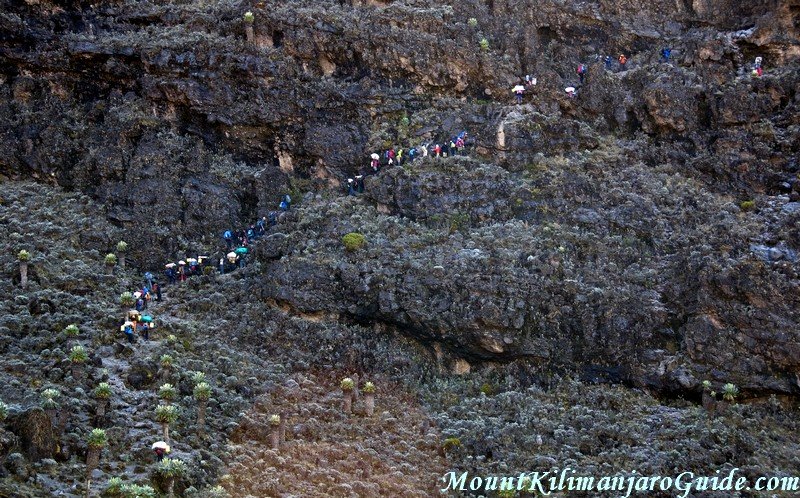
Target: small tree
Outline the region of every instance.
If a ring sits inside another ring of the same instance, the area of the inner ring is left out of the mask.
[[[125,291],[120,296],[120,303],[123,308],[128,308],[134,305],[135,299],[132,293]]]
[[[121,268],[125,268],[125,262],[126,254],[128,250],[128,245],[125,241],[121,241],[117,243],[116,248],[117,253],[119,256],[119,263]]]
[[[366,411],[366,416],[372,416],[374,413],[375,402],[374,401],[375,393],[376,389],[374,384],[371,382],[366,382],[363,389]]]
[[[158,464],[157,472],[164,481],[167,488],[167,494],[170,498],[174,497],[174,484],[176,480],[187,474],[187,465],[181,459],[175,459],[165,458]]]
[[[119,496],[123,498],[156,498],[156,492],[152,487],[147,485],[127,484],[123,484],[121,487]]]
[[[93,395],[97,402],[96,409],[96,416],[100,418],[104,417],[112,394],[112,390],[110,384],[106,382],[101,382],[94,388]]]
[[[196,385],[205,382],[206,378],[206,374],[201,371],[197,371],[192,374],[192,382]]]
[[[164,405],[162,404],[157,407],[155,411],[157,421],[162,425],[163,433],[163,438],[165,442],[169,442],[169,425],[175,422],[178,417],[178,412],[176,407],[172,405]]]
[[[269,417],[269,422],[271,430],[270,435],[270,440],[272,448],[276,450],[280,448],[280,430],[281,418],[278,414],[274,414]]]
[[[159,387],[158,394],[159,398],[163,401],[165,405],[169,405],[176,399],[177,395],[177,390],[173,385],[169,383],[165,383]]]
[[[108,481],[105,489],[103,495],[116,498],[118,497],[122,497],[123,488],[124,484],[121,478],[117,477],[111,477]]]
[[[739,390],[734,384],[730,383],[726,383],[723,387],[723,398],[726,402],[733,403],[739,395]]]
[[[480,49],[486,53],[489,49],[489,42],[484,36],[479,42]]]
[[[159,362],[162,368],[166,370],[170,370],[172,367],[174,363],[174,359],[171,355],[167,354],[164,354],[160,357]]]
[[[352,413],[352,401],[354,385],[354,381],[350,378],[344,378],[340,384],[343,394],[343,410],[346,415]]]
[[[255,44],[254,35],[254,29],[253,25],[254,21],[254,16],[252,12],[249,11],[244,14],[244,18],[245,28],[246,32],[247,44],[251,46]]]
[[[105,256],[104,261],[109,273],[109,274],[113,274],[113,270],[115,265],[116,265],[118,260],[116,255],[112,253],[110,253]]]
[[[30,253],[25,249],[19,251],[17,256],[19,264],[20,278],[20,284],[24,289],[27,285],[28,277],[28,264],[30,260]]]
[[[60,393],[55,389],[50,388],[44,390],[41,394],[41,404],[43,409],[50,420],[52,425],[55,427],[57,420],[57,412],[60,407],[60,405],[56,399],[60,397]]]
[[[167,354],[162,354],[159,360],[159,363],[161,367],[160,375],[161,379],[166,381],[170,378],[173,366],[174,366],[174,359],[171,355]]]
[[[73,338],[78,336],[80,331],[78,326],[75,324],[71,324],[66,327],[65,326],[64,332],[67,337],[69,337]]]
[[[103,429],[95,428],[90,433],[87,440],[88,446],[86,465],[87,466],[86,483],[86,497],[89,498],[91,490],[91,474],[98,466],[102,449],[107,445],[107,439],[105,431]]]
[[[77,345],[72,347],[68,356],[71,363],[72,375],[74,379],[81,379],[83,376],[85,363],[88,359],[88,354],[85,348],[81,345]]]
[[[197,419],[197,425],[198,437],[203,438],[205,434],[205,421],[207,405],[211,395],[212,390],[209,384],[205,382],[199,382],[194,388],[193,395],[198,404]]]
[[[472,17],[468,19],[467,24],[471,27],[477,27],[478,23],[478,21],[476,18]]]

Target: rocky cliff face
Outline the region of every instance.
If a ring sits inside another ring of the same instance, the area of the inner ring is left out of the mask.
[[[32,241],[35,252],[75,263],[66,271],[51,263],[31,265],[35,295],[18,296],[5,307],[3,353],[16,356],[63,347],[38,337],[28,317],[48,317],[46,325],[60,330],[73,315],[52,315],[60,298],[79,308],[88,297],[113,307],[97,286],[124,284],[96,279],[88,265],[124,237],[131,245],[130,262],[134,269],[159,269],[163,259],[219,251],[222,230],[242,226],[276,208],[280,195],[289,191],[299,204],[256,249],[255,266],[225,281],[237,289],[223,296],[211,280],[196,285],[199,305],[176,303],[174,331],[190,334],[207,318],[234,325],[226,356],[245,355],[257,385],[283,385],[282,374],[338,367],[383,374],[423,392],[445,435],[481,432],[464,422],[472,412],[500,418],[531,384],[564,388],[572,400],[579,388],[552,380],[561,375],[625,384],[667,397],[699,397],[701,380],[736,383],[750,399],[774,394],[794,398],[800,391],[800,231],[800,92],[800,4],[796,0],[740,2],[721,0],[629,2],[367,0],[185,3],[0,0],[0,177],[9,206],[7,277],[19,282],[11,255]],[[255,428],[268,415],[229,367],[219,365],[219,381],[238,393],[227,400],[219,427],[241,422],[234,412],[247,406],[253,423],[227,427],[215,445],[232,438],[240,448],[227,453],[211,448],[216,459],[240,460],[232,479],[250,480],[248,469],[292,474],[286,463],[248,450],[264,438]],[[469,131],[468,157],[423,160],[367,177],[365,195],[344,198],[340,183],[363,169],[373,151],[445,140],[464,129]],[[313,373],[301,375],[298,414],[315,413],[315,421],[296,430],[314,440],[334,417],[314,401],[332,382]],[[472,378],[506,386],[508,394],[494,402],[447,403],[438,382],[458,384],[449,395],[475,396]],[[515,452],[512,447],[473,435],[458,458]],[[380,457],[401,464],[430,458],[426,424],[414,451]],[[514,104],[510,89],[527,73],[538,78],[520,105]],[[266,352],[253,344],[281,345],[281,369],[259,363]],[[366,247],[348,253],[340,238],[351,231],[366,235]],[[322,347],[285,352],[285,345],[311,336],[321,337]],[[46,197],[81,220],[65,222],[40,205]],[[330,450],[320,459],[345,462],[332,479],[359,460]],[[0,440],[4,449],[36,438],[18,430]],[[737,457],[755,466],[753,438],[738,446]],[[331,485],[329,495],[373,494],[374,481],[355,491]],[[89,320],[98,330],[112,326],[99,304]],[[698,417],[655,409],[644,412],[695,422]],[[243,13],[254,12],[253,41],[247,42]],[[131,414],[146,401],[134,392],[124,400]],[[20,384],[6,394],[22,406],[27,402]],[[363,444],[375,445],[382,427],[372,426]],[[763,76],[750,74],[755,57],[763,57]],[[135,392],[150,365],[130,365],[138,373]],[[581,62],[589,68],[582,86],[574,69]],[[601,434],[586,444],[586,455],[608,437]],[[525,416],[562,402],[556,395]],[[29,382],[18,359],[10,371]],[[120,359],[131,352],[106,350],[105,357]],[[670,61],[658,60],[663,47],[673,49]],[[273,482],[250,493],[276,493]],[[621,52],[629,58],[623,69],[615,61]],[[579,87],[574,99],[564,93],[567,86]],[[778,414],[774,426],[788,427]],[[388,468],[385,479],[400,479]]]
[[[735,377],[757,390],[795,392],[796,303],[796,211],[786,200],[797,201],[797,4],[760,2],[743,11],[727,2],[664,2],[645,6],[624,2],[519,4],[499,1],[484,3],[284,3],[255,6],[254,43],[246,44],[240,4],[196,5],[14,3],[3,13],[2,170],[10,178],[31,177],[88,193],[107,206],[106,217],[116,225],[146,235],[133,239],[134,255],[142,259],[153,243],[169,255],[215,243],[220,230],[269,211],[282,191],[319,190],[362,168],[367,152],[387,146],[443,139],[464,128],[473,134],[472,161],[389,172],[368,184],[369,210],[353,230],[386,212],[388,224],[406,217],[436,231],[437,240],[425,244],[424,265],[416,264],[407,228],[396,228],[397,249],[371,244],[384,259],[360,261],[359,282],[319,296],[318,279],[307,281],[291,259],[279,261],[277,297],[303,309],[310,306],[294,289],[310,292],[317,311],[357,309],[362,320],[377,317],[415,330],[417,336],[442,340],[471,358],[573,358],[564,365],[618,365],[623,357],[634,361],[619,374],[637,384],[669,389],[692,388],[701,376]],[[524,73],[539,78],[522,105],[508,105],[508,88]],[[564,96],[563,86],[577,83],[573,68],[581,61],[590,69],[576,99]],[[602,55],[628,54],[627,68],[604,67]],[[334,212],[326,215],[332,241],[346,223]],[[748,70],[754,56],[763,56],[766,76],[754,79]],[[353,280],[347,261],[334,253],[331,265]],[[657,62],[663,45],[674,50],[670,63]],[[755,199],[756,212],[740,213],[739,203]],[[432,282],[408,281],[417,269]],[[781,340],[766,349],[762,334]],[[302,232],[295,244],[318,233]]]

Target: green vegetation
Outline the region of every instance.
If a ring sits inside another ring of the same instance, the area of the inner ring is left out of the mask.
[[[366,244],[366,239],[364,235],[360,233],[355,232],[351,232],[343,236],[342,241],[347,251],[355,251],[362,248]]]
[[[59,403],[55,400],[60,397],[60,392],[55,389],[50,388],[43,391],[41,395],[42,408],[46,410],[54,410],[59,408]]]
[[[476,18],[472,17],[468,19],[467,24],[471,27],[477,27],[478,23],[478,21]]]
[[[172,405],[159,405],[155,411],[156,419],[159,423],[164,424],[169,424],[173,423],[177,420],[178,416],[178,412],[176,407]]]
[[[168,354],[163,354],[160,358],[159,362],[162,368],[167,369],[171,368],[174,364],[174,360],[172,356]]]
[[[193,394],[195,399],[199,401],[208,401],[211,395],[212,390],[209,384],[205,382],[200,382],[194,387]]]
[[[158,394],[159,398],[167,403],[171,402],[175,400],[177,396],[177,391],[173,385],[169,383],[165,383],[159,387]]]
[[[30,259],[30,254],[26,249],[25,251],[24,249],[19,251],[17,257],[20,262],[28,262]]]
[[[64,330],[65,334],[70,337],[75,337],[79,335],[79,327],[75,324],[69,324]]]
[[[484,37],[479,41],[479,45],[482,51],[488,51],[489,49],[489,41]]]
[[[71,363],[76,364],[81,364],[85,363],[88,359],[88,354],[85,348],[81,345],[77,345],[72,347],[68,356]]]
[[[480,392],[487,396],[492,396],[490,395],[494,394],[494,390],[490,384],[488,383],[483,383],[480,388]]]
[[[354,388],[354,383],[353,379],[349,378],[345,378],[341,381],[340,385],[341,389],[346,392],[348,391],[352,391]]]
[[[119,253],[123,253],[127,252],[128,248],[128,244],[123,241],[121,241],[117,243],[116,247],[116,251]]]
[[[122,306],[128,307],[132,306],[135,302],[135,300],[132,293],[125,291],[127,292],[123,292],[120,296],[120,302]]]
[[[121,496],[123,486],[124,486],[122,479],[118,477],[113,477],[109,479],[104,492],[104,495],[108,496],[115,497]]]
[[[371,382],[366,382],[363,388],[363,392],[369,394],[375,393],[376,389],[375,385]]]
[[[250,11],[249,11],[244,14],[244,21],[247,23],[253,23],[254,21],[254,14]]]
[[[442,446],[445,451],[447,451],[461,447],[461,442],[459,438],[455,437],[450,437],[445,439]]]
[[[116,255],[112,253],[110,253],[105,256],[104,260],[106,265],[111,266],[112,266],[116,265],[118,260]]]
[[[97,428],[94,428],[90,433],[87,439],[87,443],[90,449],[100,449],[104,448],[107,444],[107,438],[105,430]]]
[[[734,402],[739,395],[739,390],[734,384],[730,383],[726,383],[723,387],[722,395],[724,400],[730,402]]]
[[[185,475],[187,471],[187,466],[185,462],[176,458],[164,458],[159,464],[157,470],[159,475],[165,478],[172,478],[172,479],[181,477]]]
[[[196,385],[205,382],[206,378],[206,374],[203,372],[199,371],[192,373],[192,382]]]
[[[281,421],[281,417],[277,414],[274,414],[269,417],[269,424],[272,426],[276,426],[280,425]]]
[[[740,203],[740,209],[744,211],[750,211],[754,209],[755,207],[755,201],[751,200],[747,200]]]
[[[95,388],[93,392],[93,396],[97,399],[102,400],[109,400],[112,394],[112,390],[110,384],[106,382],[100,382]]]
[[[0,423],[1,423],[7,419],[9,411],[8,405],[0,400]]]

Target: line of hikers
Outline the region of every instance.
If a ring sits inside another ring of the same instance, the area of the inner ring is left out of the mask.
[[[531,75],[526,75],[523,82],[514,86],[512,90],[518,104],[522,103],[524,94],[527,89],[537,84],[537,79]],[[587,66],[580,62],[575,70],[579,80],[579,87],[584,84],[588,70]],[[752,68],[752,75],[756,77],[761,77],[763,73],[762,63],[764,58],[760,57],[756,57]],[[672,50],[670,47],[663,47],[660,52],[659,62],[663,63],[667,63],[671,60]],[[621,54],[616,58],[618,71],[623,71],[627,68],[628,57],[624,54]],[[613,70],[613,59],[610,55],[606,55],[602,58],[605,69],[609,71]],[[564,89],[570,98],[574,98],[577,94],[577,89],[573,86],[569,86]],[[601,55],[596,55],[596,60],[600,59]]]
[[[354,195],[364,192],[364,177],[369,174],[377,174],[381,168],[396,165],[401,166],[405,163],[412,163],[418,159],[430,156],[437,158],[451,156],[464,155],[469,135],[465,130],[442,143],[427,143],[405,149],[391,147],[381,154],[375,153],[370,154],[370,162],[367,170],[346,180],[345,189],[348,195]]]

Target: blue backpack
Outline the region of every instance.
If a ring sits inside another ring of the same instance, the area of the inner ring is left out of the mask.
[[[225,239],[229,239],[232,238],[232,234],[231,231],[225,231],[223,236],[224,236]]]

